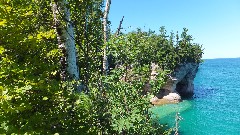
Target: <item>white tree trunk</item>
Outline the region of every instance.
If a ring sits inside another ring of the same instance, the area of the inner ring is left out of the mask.
[[[108,30],[109,32],[108,27],[108,16],[110,8],[111,0],[106,0],[106,4],[104,12],[103,21],[104,36],[104,40],[105,46],[108,41]],[[107,45],[104,49],[103,60],[103,71],[106,75],[108,71],[108,65],[107,50]]]
[[[62,80],[71,79],[78,80],[79,78],[79,70],[77,66],[76,50],[75,43],[74,35],[74,31],[70,18],[70,11],[67,5],[68,4],[67,0],[59,0],[57,1],[52,3],[53,14],[56,32],[57,33],[58,45],[59,49],[62,51],[63,55],[60,62],[62,67],[61,76]]]

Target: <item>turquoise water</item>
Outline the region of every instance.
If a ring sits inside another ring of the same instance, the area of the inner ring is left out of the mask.
[[[160,107],[154,108],[154,112],[160,116],[160,123],[167,123],[173,127],[174,119],[176,111],[180,111],[180,115],[183,119],[180,123],[180,135],[240,135],[240,58],[235,58],[233,59],[213,59],[205,60],[203,64],[202,63],[200,67],[194,82],[195,88],[195,93],[194,98],[185,101],[177,105],[167,105]],[[175,109],[168,109],[172,107]]]

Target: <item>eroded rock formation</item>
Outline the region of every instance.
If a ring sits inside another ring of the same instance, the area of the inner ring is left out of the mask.
[[[151,103],[157,105],[159,105],[169,103],[177,103],[181,101],[181,97],[184,98],[193,96],[194,92],[194,86],[193,82],[197,72],[199,64],[195,63],[189,63],[185,64],[182,64],[178,66],[173,74],[169,76],[169,78],[164,87],[162,87],[162,88],[156,96],[151,99]]]

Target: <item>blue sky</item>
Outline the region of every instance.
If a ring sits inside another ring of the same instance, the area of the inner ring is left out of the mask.
[[[144,30],[152,29],[153,30],[158,31],[161,26],[165,26],[166,30],[169,32],[173,31],[175,33],[177,31],[181,32],[183,27],[188,28],[189,32],[187,32],[195,38],[194,42],[198,43],[203,45],[203,48],[205,48],[203,57],[204,59],[215,58],[229,58],[240,57],[240,0],[112,0],[109,16],[109,20],[111,21],[111,30],[115,32],[123,15],[125,16],[122,27],[125,28],[121,31],[130,31],[135,30],[140,27]]]

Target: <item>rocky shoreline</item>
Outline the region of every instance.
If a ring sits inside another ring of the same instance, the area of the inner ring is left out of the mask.
[[[198,70],[199,64],[195,63],[188,63],[186,64],[182,64],[178,66],[173,74],[169,76],[169,78],[166,83],[164,87],[160,89],[159,93],[150,99],[150,102],[154,105],[160,105],[167,104],[178,103],[182,101],[182,98],[188,98],[193,96],[194,92],[194,86],[193,82],[195,77]]]

